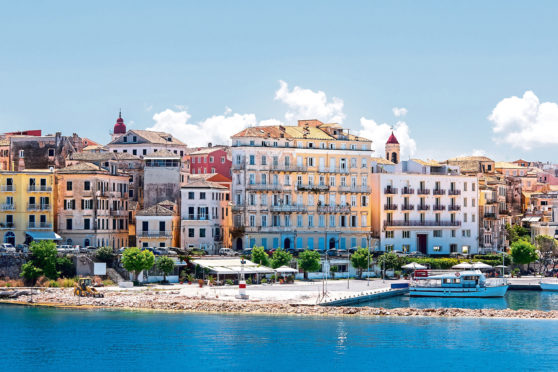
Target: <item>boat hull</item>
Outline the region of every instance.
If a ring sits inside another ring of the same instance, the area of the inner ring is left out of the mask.
[[[541,282],[540,285],[541,289],[544,291],[558,291],[558,283],[545,283]]]
[[[448,297],[471,298],[485,298],[504,297],[508,288],[508,284],[503,286],[472,288],[449,288],[427,287],[411,287],[408,294],[412,297]]]

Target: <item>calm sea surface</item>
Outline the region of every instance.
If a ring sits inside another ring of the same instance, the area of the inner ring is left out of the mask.
[[[558,310],[558,292],[532,291],[508,291],[504,298],[442,298],[418,297],[400,296],[377,300],[361,304],[358,306],[367,306],[389,308],[400,308],[404,307],[425,308],[451,308],[492,309],[518,309],[541,310],[547,311],[552,310]]]

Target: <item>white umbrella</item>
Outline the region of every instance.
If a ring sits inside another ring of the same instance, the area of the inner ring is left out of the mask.
[[[426,269],[427,267],[422,265],[415,262],[412,262],[410,263],[401,267],[404,269],[408,269],[419,270]]]
[[[472,268],[477,269],[492,269],[492,266],[481,262],[475,262],[472,264]]]
[[[282,266],[274,270],[277,272],[280,273],[298,273],[298,270],[287,266]]]
[[[462,262],[462,263],[452,266],[453,269],[472,269],[473,267],[473,265],[469,263],[465,262]]]

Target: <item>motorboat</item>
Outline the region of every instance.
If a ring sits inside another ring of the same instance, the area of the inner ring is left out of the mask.
[[[539,284],[542,290],[545,291],[558,291],[558,281],[552,282],[545,282],[541,281]]]
[[[509,286],[504,279],[491,279],[487,280],[484,274],[477,270],[472,271],[465,271],[425,277],[419,277],[410,284],[409,291],[409,295],[413,297],[473,297],[478,298],[487,297],[503,297],[506,293]]]

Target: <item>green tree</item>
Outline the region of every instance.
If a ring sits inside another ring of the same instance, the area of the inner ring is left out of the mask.
[[[508,238],[511,244],[519,240],[529,240],[530,236],[530,232],[529,229],[522,227],[524,226],[518,225],[513,225],[507,224],[505,228],[507,232]]]
[[[288,266],[292,260],[292,255],[286,251],[282,249],[279,249],[274,252],[272,257],[271,260],[271,267],[274,269],[279,268],[279,267],[284,265]]]
[[[557,240],[550,236],[546,235],[540,235],[535,237],[535,244],[540,254],[540,263],[545,272],[551,268],[553,269],[555,267],[558,256],[558,244]]]
[[[163,256],[159,258],[158,258],[156,262],[156,266],[158,270],[162,272],[164,277],[162,282],[166,282],[166,276],[170,274],[174,269],[175,263],[174,265],[174,261],[169,257],[167,256]]]
[[[400,270],[404,260],[402,259],[393,252],[388,252],[390,253],[385,253],[382,255],[378,257],[378,262],[377,264],[384,270],[392,269],[395,270]]]
[[[143,251],[136,247],[130,247],[125,250],[122,255],[122,264],[124,268],[130,272],[133,272],[135,277],[136,281],[138,281],[138,277],[140,272],[144,270],[148,270],[152,268],[154,264],[155,259],[153,253],[147,250],[143,250]]]
[[[356,252],[351,255],[350,259],[352,266],[358,270],[358,275],[360,279],[362,277],[362,273],[365,268],[368,268],[369,260],[369,253],[368,249],[364,248],[359,248]]]
[[[63,257],[58,257],[57,260],[56,264],[56,268],[59,273],[60,276],[64,278],[71,278],[75,276],[75,266],[72,260],[65,256]]]
[[[101,247],[96,250],[95,256],[96,260],[107,263],[108,265],[112,264],[113,261],[115,257],[114,251],[113,251],[112,247],[104,246],[106,247]]]
[[[519,239],[511,245],[511,254],[513,262],[518,265],[527,264],[527,265],[537,260],[538,257],[536,249],[532,244],[527,241]]]
[[[52,280],[54,280],[58,278],[60,274],[57,270],[58,255],[55,243],[51,241],[35,241],[30,244],[31,260],[22,266],[22,271],[21,276],[27,280],[34,283],[34,282],[38,277],[43,275]]]
[[[330,273],[332,277],[332,279],[335,279],[335,273],[338,272],[338,266],[332,265],[334,266],[330,266]]]
[[[304,278],[308,280],[308,272],[315,272],[319,270],[320,266],[320,254],[316,251],[306,250],[299,254],[298,261],[300,268],[302,268],[304,272]]]
[[[265,266],[269,266],[269,257],[267,253],[265,252],[264,247],[260,247],[254,246],[252,250],[251,257],[251,261],[258,264]]]

